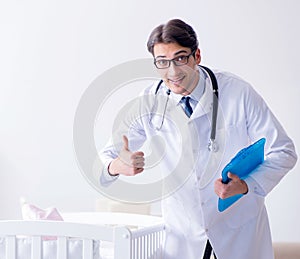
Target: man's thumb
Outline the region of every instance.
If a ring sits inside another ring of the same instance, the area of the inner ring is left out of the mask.
[[[123,135],[123,144],[124,142],[123,148],[128,151],[129,151],[129,146],[128,148],[129,143],[128,145],[128,140],[127,136]]]
[[[229,171],[228,176],[229,178],[236,181],[240,179],[239,178],[237,175],[230,172]]]

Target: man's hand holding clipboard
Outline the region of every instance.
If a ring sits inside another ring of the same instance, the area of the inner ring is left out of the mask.
[[[257,141],[249,146],[239,151],[231,161],[226,165],[222,171],[222,183],[228,184],[231,181],[239,181],[242,185],[241,179],[244,179],[255,169],[264,161],[264,147],[266,140],[265,138],[262,138]],[[218,205],[218,209],[221,213],[244,195],[242,194],[237,194],[230,197],[223,199],[219,198]]]

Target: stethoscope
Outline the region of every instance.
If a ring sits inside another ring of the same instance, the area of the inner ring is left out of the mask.
[[[217,152],[218,150],[218,145],[216,142],[216,128],[218,109],[218,85],[217,80],[214,74],[210,69],[206,67],[201,65],[199,67],[205,70],[209,76],[210,80],[212,84],[213,95],[212,116],[212,121],[210,137],[208,145],[208,150],[213,152]],[[150,113],[149,124],[152,125],[152,119],[157,109],[157,94],[163,82],[161,79],[157,86],[155,92],[155,96],[154,105],[153,105]],[[166,102],[165,103],[161,121],[159,125],[154,128],[158,131],[160,131],[163,125],[165,117],[167,107],[171,91],[169,88],[166,92],[167,96]]]

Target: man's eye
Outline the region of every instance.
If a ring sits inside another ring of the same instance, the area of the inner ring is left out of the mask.
[[[186,56],[178,56],[180,57],[176,57],[175,60],[177,62],[185,62],[186,60]]]
[[[164,59],[160,60],[157,60],[156,63],[161,66],[164,66],[168,64],[168,60],[162,60]]]

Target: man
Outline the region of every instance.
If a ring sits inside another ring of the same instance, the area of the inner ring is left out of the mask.
[[[263,100],[248,83],[229,73],[213,71],[219,87],[218,110],[216,133],[218,152],[209,151],[207,145],[212,128],[211,120],[214,95],[211,80],[205,69],[200,66],[201,57],[196,34],[191,26],[178,19],[174,19],[154,29],[149,38],[147,45],[149,52],[154,56],[154,63],[163,81],[159,87],[157,82],[151,87],[144,91],[145,100],[141,101],[138,108],[139,116],[124,118],[125,131],[122,148],[115,148],[113,144],[108,145],[102,152],[102,158],[105,164],[105,169],[101,177],[102,185],[117,181],[119,174],[134,176],[143,172],[146,160],[140,148],[145,141],[157,135],[162,137],[166,144],[166,151],[160,162],[162,171],[170,174],[172,180],[166,182],[168,194],[162,201],[162,211],[166,226],[166,234],[164,258],[210,258],[212,251],[217,259],[270,259],[274,257],[267,214],[263,199],[279,182],[286,173],[295,165],[297,158],[294,145]],[[266,138],[264,163],[243,180],[229,172],[230,183],[225,184],[221,181],[220,176],[223,168],[239,150],[262,138]],[[242,198],[223,212],[219,212],[217,206],[219,196],[223,199],[237,194],[243,194]],[[162,107],[163,113],[154,116],[152,107],[157,106]],[[154,122],[159,125],[152,127]]]

